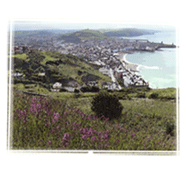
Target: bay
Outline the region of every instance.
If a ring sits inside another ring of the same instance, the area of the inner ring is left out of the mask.
[[[176,88],[177,86],[176,77],[177,79],[176,73],[176,69],[177,69],[176,65],[177,61],[177,53],[179,49],[177,48],[174,48],[170,49],[162,49],[162,51],[148,52],[136,52],[132,54],[128,54],[126,57],[127,61],[140,65],[139,68],[140,73],[138,74],[142,76],[142,78],[149,82],[150,87],[155,88],[165,88],[172,87]],[[172,43],[176,44],[176,31],[162,31],[164,32],[160,32],[153,34],[155,35],[146,35],[135,37],[130,37],[130,39],[147,39],[151,42],[160,42],[162,41],[167,44],[172,44]]]

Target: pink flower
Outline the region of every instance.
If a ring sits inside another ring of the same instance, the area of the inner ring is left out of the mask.
[[[69,144],[70,143],[65,143],[65,146],[68,146]]]
[[[136,134],[131,134],[132,139],[135,135]]]
[[[57,112],[56,111],[52,117],[52,123],[55,124],[60,118],[60,114]]]
[[[69,134],[67,133],[65,133],[63,137],[63,141],[68,141],[69,139]]]
[[[104,148],[108,148],[106,147],[110,144],[107,142],[104,147]]]
[[[52,128],[51,132],[52,130],[52,134],[53,132],[54,134],[55,128]]]
[[[102,134],[102,132],[100,132],[99,131],[98,136],[101,136]]]
[[[49,144],[51,144],[51,141],[46,142]]]
[[[85,133],[89,130],[86,128],[81,128],[80,132],[81,130],[83,134],[87,134]]]
[[[87,136],[86,135],[82,135],[82,139],[86,141],[87,140]]]
[[[94,141],[96,140],[95,136],[92,136],[91,140]]]

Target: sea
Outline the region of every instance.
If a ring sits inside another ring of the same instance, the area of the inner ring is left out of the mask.
[[[127,61],[131,63],[138,64],[139,73],[138,73],[145,81],[149,82],[149,86],[154,89],[159,88],[167,88],[174,87],[174,88],[178,87],[177,82],[177,64],[179,48],[175,48],[163,49],[162,47],[161,51],[149,52],[136,52],[132,54],[127,54],[126,59]],[[131,37],[127,39],[147,39],[151,42],[162,42],[166,44],[170,44],[174,43],[175,45],[179,46],[178,41],[176,37],[176,31],[171,31],[167,30],[169,31],[164,31],[158,32],[154,34],[148,35],[144,35],[136,37]]]

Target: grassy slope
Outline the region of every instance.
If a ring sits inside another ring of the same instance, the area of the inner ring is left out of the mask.
[[[43,51],[43,53],[46,57],[43,63],[45,63],[50,60],[59,60],[59,58],[64,57],[62,59],[63,62],[64,60],[65,64],[60,64],[57,68],[59,71],[59,73],[67,77],[67,78],[71,77],[75,80],[79,82],[81,84],[83,84],[82,79],[81,81],[82,76],[86,76],[87,73],[99,76],[100,78],[98,81],[98,83],[101,87],[101,83],[107,81],[111,81],[111,80],[108,76],[104,75],[97,70],[95,70],[92,66],[81,59],[80,59],[76,57],[72,58],[71,59],[69,55],[62,55],[60,53],[56,52],[49,52]],[[78,71],[82,71],[83,73],[82,75],[78,75]],[[54,58],[54,57],[58,57],[58,58]],[[68,57],[69,56],[69,59]]]
[[[26,61],[28,61],[27,56],[27,54],[25,53],[21,54],[15,54],[11,56],[14,57],[25,60]]]
[[[82,31],[78,31],[73,33],[66,34],[59,36],[59,40],[65,40],[67,42],[80,42],[81,40],[96,39],[101,39],[108,38],[108,36],[107,35],[102,33],[102,32],[95,30],[80,30]]]
[[[63,138],[64,133],[69,133],[72,141],[69,142],[69,146],[61,146],[62,149],[97,149],[97,146],[92,146],[91,140],[83,141],[81,137],[81,127],[93,127],[93,130],[97,130],[99,132],[104,132],[108,129],[111,136],[108,141],[109,145],[107,149],[112,150],[176,150],[176,135],[171,135],[166,133],[166,125],[168,120],[175,122],[176,118],[176,103],[169,101],[140,99],[128,100],[120,100],[120,101],[124,107],[120,118],[106,122],[100,121],[90,121],[81,119],[79,115],[73,112],[67,112],[67,117],[63,116],[64,106],[60,100],[49,97],[47,98],[54,108],[52,111],[57,111],[62,116],[58,124],[45,128],[44,122],[39,122],[43,125],[39,128],[34,124],[38,123],[33,121],[38,117],[29,113],[30,107],[30,103],[33,97],[21,93],[15,92],[14,97],[14,113],[15,117],[13,127],[14,125],[14,139],[13,148],[44,149],[56,149],[60,147],[60,143]],[[78,108],[85,113],[93,114],[90,108],[91,106],[91,98],[71,98],[66,99],[67,103],[64,105]],[[26,117],[29,122],[25,126],[24,122],[20,122],[19,113],[19,109],[22,111],[27,109],[28,113]],[[80,128],[74,130],[73,128],[74,122],[82,123]],[[45,116],[45,112],[41,113],[41,121]],[[56,129],[59,124],[61,127],[59,133]],[[91,146],[86,147],[82,144],[87,143]],[[68,127],[65,126],[64,121],[67,120]],[[56,134],[52,134],[53,130],[56,130]],[[48,142],[51,141],[51,146]],[[44,141],[40,142],[42,138]],[[58,135],[60,139],[57,139]]]
[[[114,37],[115,35],[116,37],[123,36],[130,37],[134,36],[138,36],[147,34],[151,34],[153,32],[149,30],[140,29],[132,28],[126,28],[124,29],[112,29],[102,30],[106,35]]]
[[[147,92],[142,92],[140,93],[145,93],[145,97],[147,98],[152,94],[157,93],[158,95],[157,94],[157,99],[176,99],[176,88],[167,88],[165,89],[153,89]],[[138,97],[138,93],[132,93],[128,95],[131,97]]]
[[[58,65],[48,65],[51,70],[57,71],[58,75],[61,75],[67,79],[72,78],[81,84],[84,84],[82,80],[81,79],[82,77],[87,75],[88,74],[92,74],[100,77],[101,78],[97,81],[100,87],[102,82],[111,81],[111,80],[108,76],[104,75],[97,70],[93,68],[90,64],[86,63],[83,59],[70,55],[67,55],[61,54],[57,52],[45,51],[44,51],[39,52],[45,56],[45,58],[42,62],[41,60],[41,64],[46,65],[44,64],[48,61],[56,61],[61,59],[63,62],[63,63],[57,66]],[[27,59],[27,54],[17,54],[13,56],[23,60],[27,61],[30,59]],[[78,75],[78,71],[80,71],[83,73],[80,75]]]

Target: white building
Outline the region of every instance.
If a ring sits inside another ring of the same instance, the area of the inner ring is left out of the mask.
[[[55,82],[53,86],[53,88],[61,88],[62,87],[62,83],[56,82]]]

